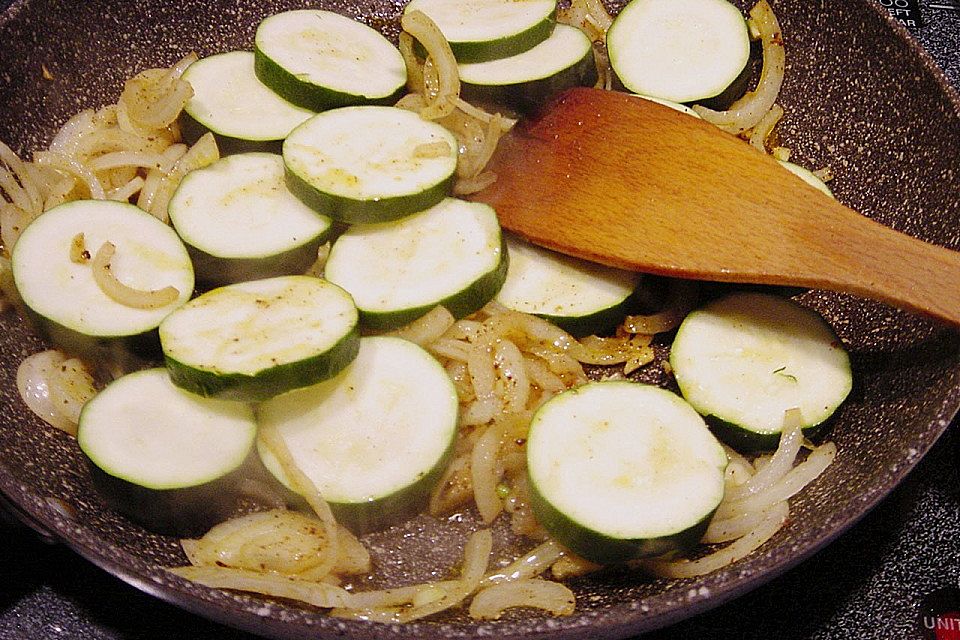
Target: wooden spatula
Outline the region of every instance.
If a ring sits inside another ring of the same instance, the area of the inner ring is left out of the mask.
[[[792,285],[848,292],[882,301],[960,326],[960,252],[928,244],[881,225],[831,199],[786,170],[774,160],[710,124],[658,104],[621,93],[581,88],[564,93],[534,120],[522,122],[500,143],[492,164],[498,181],[471,198],[494,206],[504,227],[542,246],[612,266],[669,276],[728,282]]]

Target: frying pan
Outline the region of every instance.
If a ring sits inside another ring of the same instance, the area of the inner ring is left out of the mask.
[[[960,405],[960,336],[938,325],[868,301],[815,290],[799,297],[824,315],[851,350],[856,386],[826,434],[840,448],[837,460],[822,477],[792,501],[790,522],[773,540],[748,558],[699,580],[654,580],[623,570],[610,570],[572,582],[579,601],[576,615],[555,619],[530,611],[512,611],[498,622],[478,624],[459,614],[397,628],[341,621],[301,607],[195,586],[165,573],[161,567],[185,563],[175,540],[151,534],[107,509],[93,490],[75,441],[35,419],[16,397],[15,372],[22,355],[44,348],[40,340],[11,313],[0,315],[0,488],[5,501],[23,520],[128,583],[187,610],[235,627],[274,638],[462,638],[492,635],[507,638],[619,638],[662,627],[741,595],[804,560],[842,533],[883,499],[924,455],[950,423]],[[793,160],[810,167],[831,166],[838,176],[832,185],[841,201],[890,226],[932,242],[960,250],[960,165],[960,99],[936,68],[880,6],[864,0],[812,3],[807,0],[774,0],[788,46],[787,80],[781,97],[788,114],[780,127],[782,143],[794,150]],[[0,18],[0,138],[22,154],[46,145],[57,127],[76,111],[115,100],[125,79],[145,67],[167,65],[192,49],[203,55],[250,46],[256,25],[264,16],[306,3],[232,0],[133,3],[111,0],[65,3],[48,0],[18,0]],[[430,578],[431,569],[452,565],[475,518],[469,510],[449,523],[420,518],[367,539],[386,585]],[[361,19],[395,37],[400,0],[329,0],[311,4]],[[523,543],[505,534],[497,553],[508,555]],[[643,374],[648,381],[665,383],[666,375],[657,364]]]

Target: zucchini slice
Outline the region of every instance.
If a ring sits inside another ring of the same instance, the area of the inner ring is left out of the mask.
[[[406,82],[406,68],[399,50],[379,32],[359,22],[333,12],[321,10],[295,10],[272,15],[261,22],[255,36],[255,72],[261,82],[291,103],[315,111],[356,104],[392,104],[400,97]]]
[[[542,105],[559,92],[575,86],[588,86],[596,83],[597,75],[591,41],[581,30],[566,25],[558,24],[549,37],[531,49],[507,58],[476,63],[462,63],[458,65],[461,82],[461,93],[465,100],[500,104],[522,111],[531,111]]]
[[[735,293],[714,301],[688,315],[679,328],[671,349],[670,364],[683,395],[708,421],[720,438],[739,450],[775,449],[779,441],[785,410],[799,408],[802,428],[807,436],[813,436],[844,400],[853,386],[849,357],[834,331],[816,312],[788,299],[764,293]]]
[[[279,153],[282,141],[294,128],[313,115],[313,111],[289,103],[260,82],[254,73],[254,53],[246,51],[233,51],[204,58],[191,64],[183,74],[183,79],[192,85],[194,94],[184,107],[179,122],[184,139],[191,144],[208,131],[213,132],[222,155],[250,151],[267,151]]]
[[[337,377],[313,386],[276,397],[259,406],[258,417],[261,428],[276,428],[296,463],[330,505],[338,521],[358,533],[384,528],[422,511],[451,454],[458,420],[458,401],[454,385],[440,364],[426,351],[412,342],[392,337],[363,337],[357,359]],[[265,466],[289,488],[289,482],[272,454],[263,446],[258,447]]]
[[[184,245],[174,231],[154,217],[132,205],[111,201],[80,200],[67,203],[51,209],[28,226],[15,246],[11,258],[14,281],[24,303],[42,332],[67,351],[96,360],[129,348],[136,351],[157,349],[156,328],[168,314],[188,300],[194,289],[193,267]],[[143,291],[157,291],[172,285],[177,291],[176,298],[158,308],[138,308],[116,301],[103,291],[93,276],[92,259],[107,241],[115,245],[116,251],[108,270],[118,280],[131,288]],[[72,259],[71,250],[81,233],[83,246]]]
[[[153,531],[184,536],[202,533],[231,512],[239,495],[240,483],[253,457],[256,423],[252,409],[246,404],[199,397],[181,390],[172,384],[166,370],[157,368],[132,373],[115,380],[85,405],[81,413],[77,437],[80,448],[90,461],[94,483],[108,504]]]
[[[458,62],[480,62],[512,56],[532,48],[547,38],[553,30],[556,7],[556,0],[525,0],[521,2],[513,0],[411,0],[404,13],[419,10],[434,21],[449,43]]]
[[[333,243],[326,265],[325,277],[349,291],[355,300],[364,326],[375,330],[386,330],[407,324],[440,304],[458,319],[479,309],[493,298],[504,282],[508,265],[508,258],[495,212],[487,205],[449,198],[429,209],[395,222],[353,226]]]
[[[509,256],[509,266],[506,279],[495,300],[507,308],[544,317],[577,337],[604,333],[615,327],[623,318],[632,294],[640,282],[641,274],[608,267],[574,258],[533,245],[508,234],[506,240]]]
[[[207,284],[219,285],[303,272],[316,260],[318,247],[329,237],[332,221],[304,204],[286,189],[284,163],[279,155],[264,153],[247,153],[226,157],[207,167],[191,172],[183,179],[167,207],[171,221],[191,255],[198,280]]]
[[[284,143],[283,150],[289,188],[308,205],[345,223],[367,223],[393,220],[430,207],[448,195],[451,190],[458,157],[458,142],[452,134],[438,124],[421,119],[418,114],[394,107],[361,106],[337,109],[319,114],[294,130]]]
[[[334,376],[354,359],[359,345],[357,310],[348,293],[330,282],[309,276],[286,276],[235,284],[212,290],[194,299],[167,317],[160,326],[159,333],[166,364],[174,384],[199,395],[249,401],[262,400],[292,389],[310,385]]]
[[[720,96],[732,85],[741,85],[746,77],[750,52],[750,39],[745,19],[737,7],[724,0],[632,0],[616,17],[607,34],[607,43],[611,66],[617,78],[629,91],[681,103],[699,102]]]
[[[555,539],[586,559],[604,564],[686,550],[697,544],[723,496],[727,455],[695,410],[682,399],[665,389],[628,381],[607,381],[587,384],[549,399],[533,416],[527,442],[527,457],[534,515]]]

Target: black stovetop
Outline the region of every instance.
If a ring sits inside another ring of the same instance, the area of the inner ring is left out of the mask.
[[[924,637],[924,603],[934,594],[946,590],[960,611],[960,428],[956,419],[940,441],[905,481],[875,511],[817,555],[763,587],[722,607],[643,638],[662,640],[733,638],[745,640],[905,640]],[[253,640],[253,636],[205,620],[157,600],[107,574],[61,545],[49,545],[28,529],[0,523],[0,639],[164,640],[185,638],[211,640]],[[960,87],[960,0],[880,0],[880,4],[894,12],[941,66],[954,85]],[[1,11],[11,0],[0,0]]]

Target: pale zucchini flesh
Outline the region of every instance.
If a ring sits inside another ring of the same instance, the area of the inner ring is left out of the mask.
[[[616,17],[607,34],[607,44],[612,68],[619,81],[631,92],[681,103],[690,103],[720,96],[726,89],[742,80],[750,54],[750,41],[745,19],[737,7],[724,0],[632,0]]]
[[[284,394],[259,405],[258,416],[262,428],[275,429],[286,444],[297,466],[316,486],[341,523],[358,533],[383,528],[422,510],[452,451],[458,416],[458,400],[453,384],[440,364],[422,348],[398,337],[363,337],[357,359],[338,376],[314,386]],[[259,448],[266,467],[288,487],[292,486],[271,452],[261,442]]]
[[[576,336],[599,334],[612,329],[623,319],[631,296],[641,280],[640,274],[612,268],[567,256],[533,245],[508,234],[509,267],[506,279],[496,298],[499,303],[510,309],[543,317]]]
[[[527,441],[528,472],[536,517],[555,539],[586,559],[602,564],[685,550],[695,545],[723,496],[727,455],[699,415],[683,399],[664,389],[628,381],[595,382],[562,393],[547,401],[533,417]]]
[[[421,119],[418,114],[394,107],[362,106],[337,109],[317,115],[296,129],[284,142],[283,151],[289,188],[308,205],[345,223],[367,223],[394,220],[434,205],[450,193],[458,156],[458,144],[454,136],[438,124]]]
[[[201,59],[191,64],[183,74],[183,79],[191,84],[194,93],[181,114],[180,125],[185,140],[192,143],[208,131],[214,134],[222,155],[244,151],[267,150],[279,150],[281,141],[297,126],[314,114],[311,110],[296,106],[283,99],[259,81],[254,70],[254,53],[246,51],[233,51]]]
[[[199,395],[251,401],[265,399],[292,389],[310,385],[334,376],[354,359],[359,345],[357,310],[348,293],[328,281],[308,276],[286,276],[235,284],[212,290],[194,299],[164,320],[159,331],[165,361],[175,384]]]
[[[748,292],[733,294],[709,303],[686,317],[679,329],[671,349],[670,364],[683,396],[709,421],[720,437],[738,449],[774,449],[778,444],[786,410],[799,409],[802,428],[807,435],[814,435],[845,399],[852,388],[852,376],[849,357],[832,328],[815,312],[789,299],[764,293]]]
[[[557,93],[575,86],[592,86],[596,81],[597,77],[591,41],[580,29],[558,23],[548,38],[530,49],[510,57],[478,63],[462,63],[458,65],[461,81],[461,92],[464,99],[505,105],[523,111],[530,111],[543,104]]]
[[[325,269],[325,277],[350,292],[359,307],[363,326],[376,329],[389,329],[408,323],[441,304],[458,318],[468,315],[490,301],[501,287],[508,267],[508,258],[495,212],[487,205],[449,198],[427,210],[397,221],[372,225],[355,225],[333,243]]]
[[[110,505],[156,531],[181,534],[201,532],[224,517],[235,504],[239,486],[254,448],[256,422],[252,409],[245,404],[199,397],[173,386],[165,369],[157,368],[136,372],[117,379],[86,404],[81,413],[77,438],[79,446],[91,463],[95,485]]]
[[[434,21],[449,43],[456,58],[461,62],[480,62],[512,56],[532,48],[549,36],[554,27],[553,19],[557,3],[553,0],[528,0],[521,2],[510,0],[460,0],[453,2],[446,0],[411,0],[404,12],[421,11]]]
[[[303,272],[316,260],[318,248],[328,237],[333,221],[303,203],[286,189],[284,164],[280,156],[267,153],[246,153],[226,157],[209,166],[192,172],[184,178],[171,200],[168,208],[171,221],[190,252],[200,281],[217,285]]]
[[[173,230],[154,217],[131,205],[112,201],[83,200],[66,203],[48,211],[29,225],[15,245],[11,259],[14,280],[22,300],[42,331],[67,350],[96,359],[123,342],[148,344],[156,341],[155,330],[164,317],[188,300],[194,289],[194,272],[186,248]],[[110,271],[123,284],[141,291],[155,291],[171,286],[177,290],[177,297],[170,303],[155,309],[136,308],[111,299],[94,280],[91,260],[106,241],[114,244],[116,252],[110,263]],[[83,235],[87,259],[75,263],[71,258],[71,246],[79,234]]]
[[[357,21],[330,11],[316,10],[296,10],[276,14],[265,19],[258,27],[255,39],[255,68],[257,77],[266,85],[285,99],[299,106],[316,111],[356,104],[390,104],[399,98],[406,81],[406,70],[400,51],[379,32]]]

